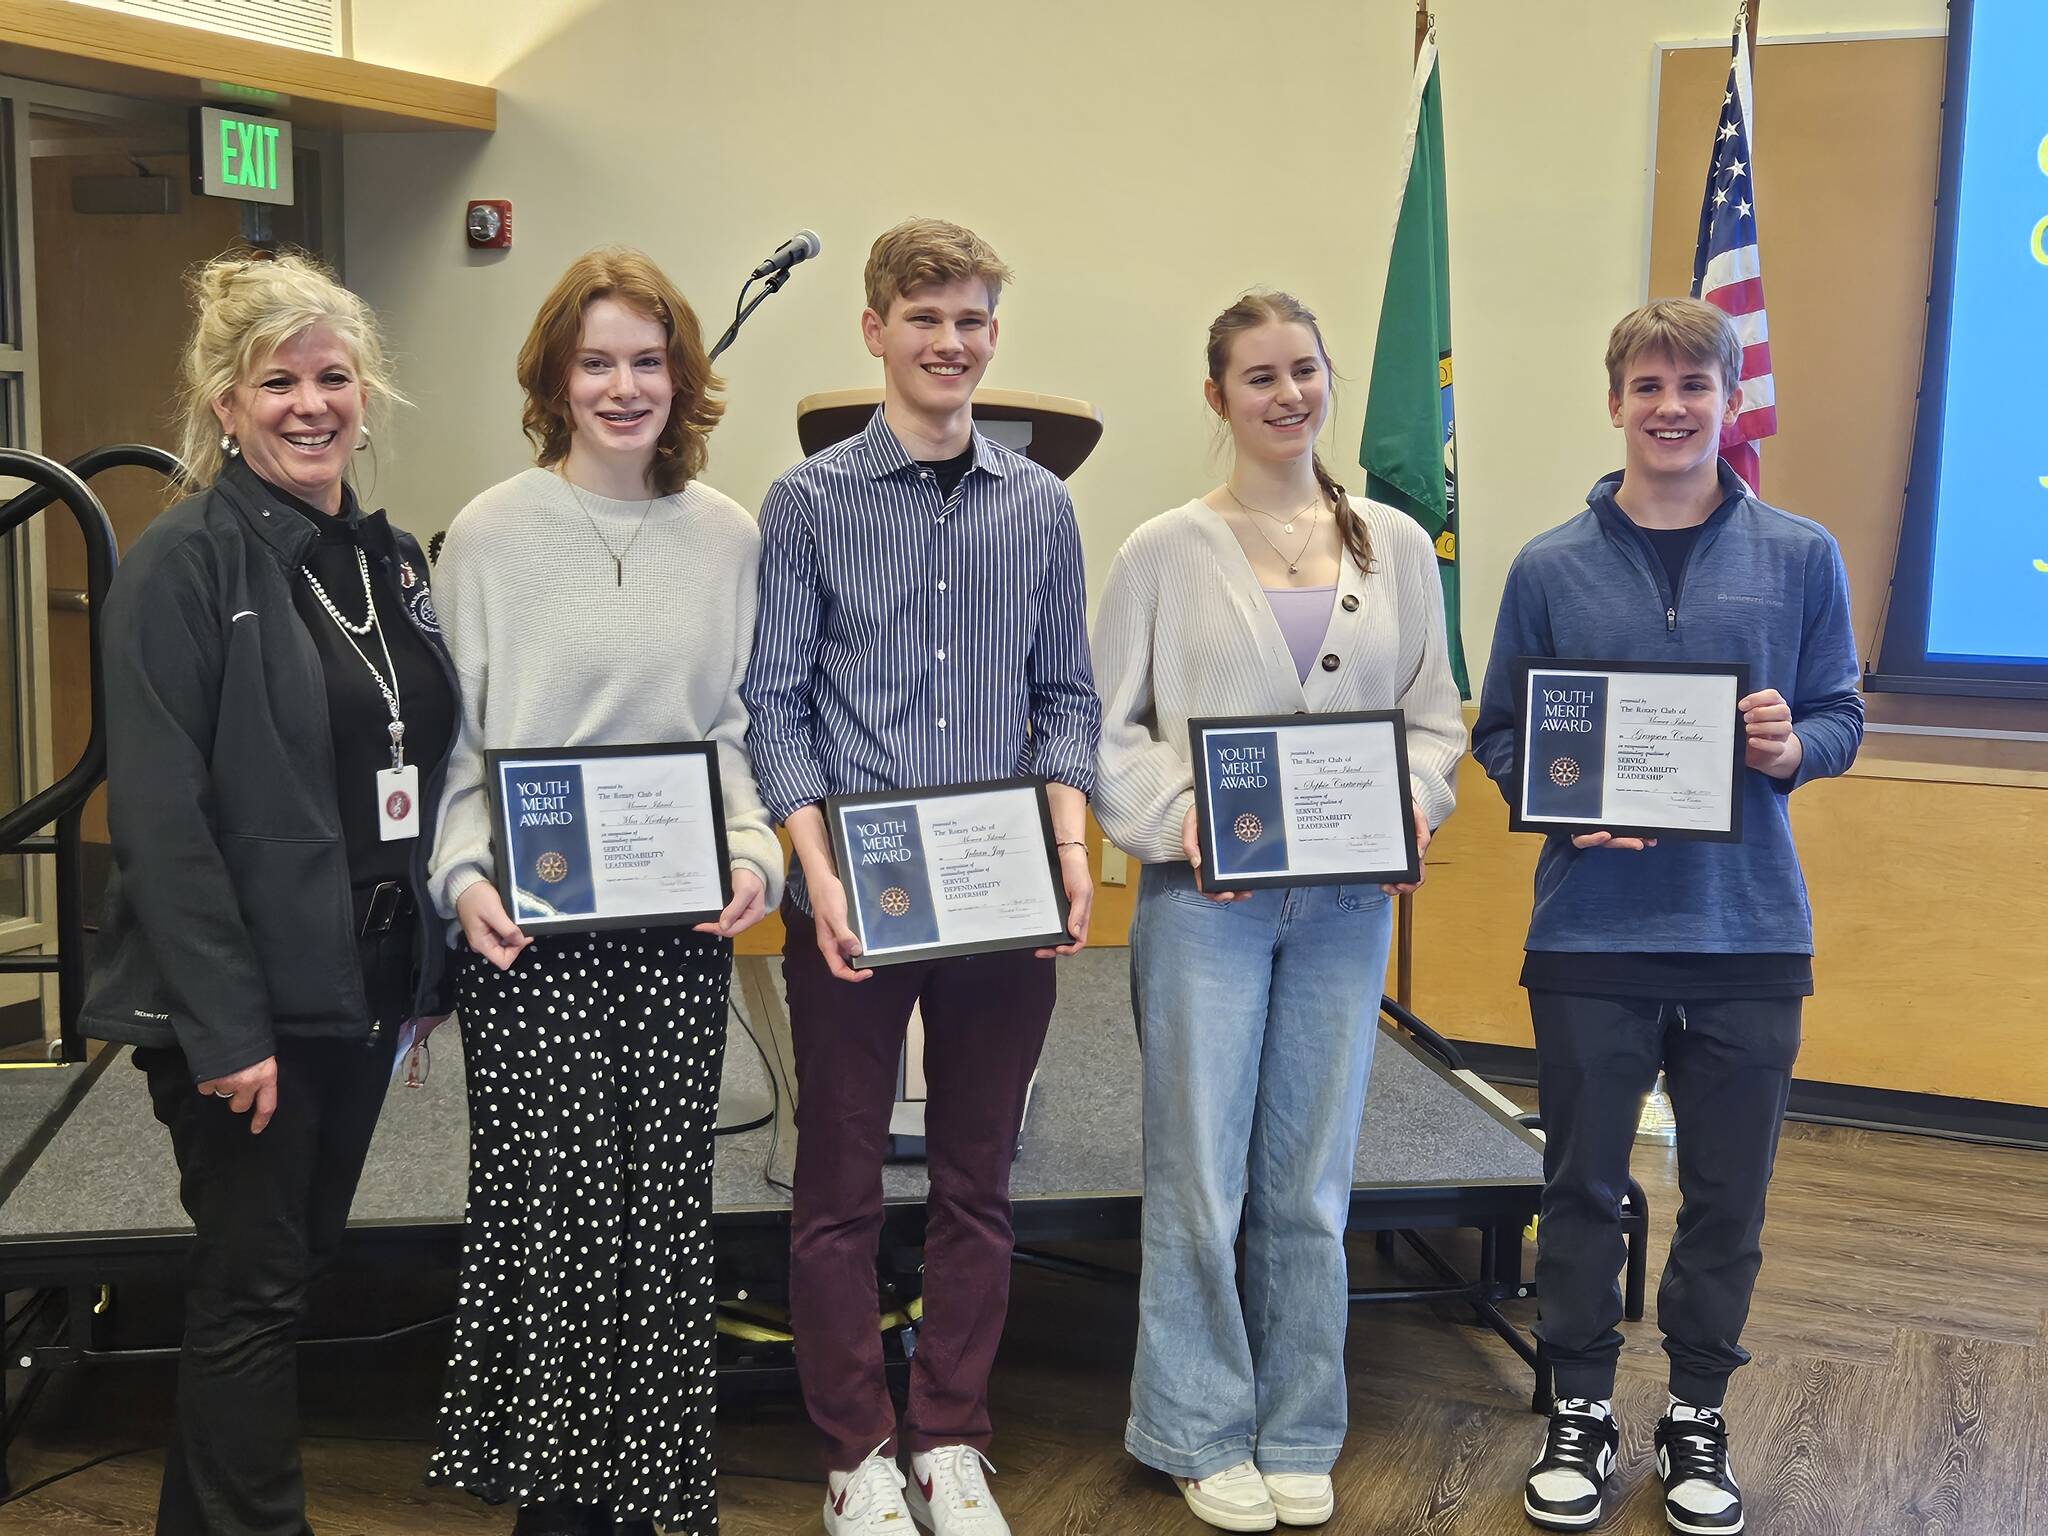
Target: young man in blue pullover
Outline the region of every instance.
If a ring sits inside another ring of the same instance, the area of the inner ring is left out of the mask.
[[[1516,658],[1747,662],[1753,691],[1739,701],[1746,738],[1741,842],[1551,835],[1540,853],[1522,981],[1530,996],[1547,1144],[1536,1275],[1557,1400],[1543,1453],[1527,1477],[1524,1511],[1539,1527],[1580,1531],[1597,1523],[1620,1439],[1611,1404],[1620,1344],[1621,1205],[1640,1105],[1662,1067],[1676,1111],[1681,1207],[1658,1295],[1658,1319],[1670,1365],[1670,1401],[1655,1438],[1668,1523],[1689,1536],[1726,1536],[1744,1527],[1722,1410],[1727,1378],[1750,1358],[1738,1343],[1760,1262],[1765,1199],[1812,974],[1811,914],[1789,826],[1787,798],[1801,783],[1846,771],[1861,741],[1862,711],[1845,573],[1836,542],[1821,526],[1762,503],[1718,457],[1720,431],[1739,411],[1741,345],[1727,317],[1696,300],[1655,300],[1619,322],[1607,346],[1610,418],[1623,435],[1625,468],[1594,485],[1585,511],[1527,544],[1508,574],[1472,744],[1476,759],[1510,797],[1516,769]]]

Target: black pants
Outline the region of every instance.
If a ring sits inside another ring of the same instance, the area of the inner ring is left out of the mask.
[[[1530,1000],[1539,1064],[1539,1103],[1547,1139],[1536,1274],[1542,1314],[1537,1329],[1555,1372],[1556,1396],[1602,1399],[1613,1396],[1623,1306],[1618,1280],[1625,1252],[1618,1218],[1641,1104],[1662,1065],[1677,1122],[1677,1158],[1681,1205],[1657,1300],[1673,1394],[1699,1406],[1720,1406],[1729,1375],[1750,1358],[1738,1343],[1759,1268],[1766,1195],[1799,1042],[1802,998],[1694,1000],[1684,1003],[1531,991]]]
[[[179,1370],[176,1423],[167,1451],[157,1528],[159,1536],[304,1536],[308,1532],[300,1456],[296,1354],[309,1283],[338,1247],[393,1067],[388,1032],[374,1045],[360,1040],[280,1040],[276,1114],[261,1135],[250,1134],[250,1115],[234,1113],[227,1101],[198,1093],[187,1059],[176,1049],[137,1049],[136,1064],[147,1071],[156,1117],[169,1129],[180,1174],[180,1197],[197,1230],[187,1276],[185,1329]]]

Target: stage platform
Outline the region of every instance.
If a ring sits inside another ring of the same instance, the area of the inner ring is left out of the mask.
[[[177,1249],[189,1235],[166,1136],[150,1113],[144,1080],[123,1049],[84,1068],[0,1074],[0,1107],[7,1115],[0,1156],[43,1144],[0,1205],[0,1290],[20,1286],[31,1271],[41,1284],[66,1257],[128,1260]],[[1139,1067],[1129,1001],[1126,951],[1101,949],[1061,962],[1060,993],[1012,1183],[1020,1243],[1135,1233],[1141,1170],[1138,1111]],[[1541,1145],[1482,1084],[1435,1061],[1397,1029],[1383,1028],[1357,1157],[1354,1213],[1363,1227],[1465,1225],[1488,1208],[1502,1217],[1532,1212],[1541,1181]],[[452,1024],[435,1035],[430,1083],[420,1091],[393,1087],[351,1216],[365,1236],[447,1238],[460,1226],[465,1196],[467,1130],[458,1031]],[[775,1124],[718,1139],[714,1208],[719,1226],[758,1227],[785,1222],[795,1137],[788,1121],[787,1042],[776,961],[744,960],[734,996],[764,1050],[734,1023],[725,1060],[728,1085],[770,1094],[779,1109]],[[922,1163],[888,1166],[883,1185],[892,1214],[920,1207],[928,1186]],[[1455,1204],[1449,1223],[1432,1215]]]
[[[48,1139],[60,1125],[72,1102],[90,1087],[90,1081],[83,1069],[39,1062],[0,1063],[0,1210],[11,1192],[33,1166]]]
[[[35,1292],[8,1344],[7,1368],[30,1372],[32,1388],[53,1369],[159,1353],[112,1347],[104,1326],[105,1286],[172,1280],[190,1238],[167,1137],[150,1112],[145,1081],[125,1049],[104,1051],[86,1067],[0,1073],[0,1293]],[[1523,1234],[1541,1191],[1541,1139],[1518,1124],[1513,1106],[1474,1076],[1437,1059],[1421,1036],[1383,1019],[1355,1168],[1351,1227],[1375,1232],[1384,1252],[1400,1232],[1433,1272],[1428,1284],[1354,1291],[1353,1302],[1447,1299],[1463,1302],[1537,1371],[1535,1402],[1547,1401],[1547,1378],[1529,1340],[1500,1314],[1498,1303],[1531,1293],[1522,1272]],[[1100,949],[1060,962],[1059,996],[1011,1185],[1020,1260],[1114,1282],[1130,1279],[1058,1246],[1138,1235],[1142,1176],[1137,1045],[1130,1007],[1127,951]],[[714,1188],[720,1296],[775,1297],[785,1278],[794,1136],[788,1087],[792,1060],[777,961],[746,959],[738,964],[725,1073],[727,1096],[772,1102],[770,1123],[717,1141]],[[459,1252],[467,1167],[467,1128],[459,1033],[452,1023],[435,1035],[429,1085],[392,1089],[355,1202],[342,1265],[402,1260],[422,1270],[453,1263]],[[884,1169],[883,1269],[914,1288],[928,1180],[922,1163],[897,1163]],[[1476,1263],[1455,1266],[1422,1234],[1452,1228],[1477,1232]],[[748,1354],[721,1369],[763,1377],[786,1368]],[[0,1489],[5,1487],[4,1448],[34,1392],[0,1426]]]

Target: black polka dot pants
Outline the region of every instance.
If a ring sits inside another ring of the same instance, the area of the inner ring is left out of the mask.
[[[616,1519],[647,1518],[695,1536],[717,1530],[712,1461],[714,1354],[711,1222],[713,1138],[731,969],[730,944],[685,930],[638,930],[537,938],[508,973],[467,955],[457,983],[468,1086],[472,1162],[454,1345],[430,1481],[460,1486],[492,1502],[572,1499],[606,1507]]]

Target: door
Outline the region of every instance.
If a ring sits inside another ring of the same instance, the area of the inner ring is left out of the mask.
[[[43,551],[48,519],[40,517],[0,538],[0,807],[12,808],[52,780],[47,604]],[[34,309],[34,249],[28,234],[27,186],[29,159],[26,106],[20,95],[0,81],[0,447],[35,449],[39,439],[37,330]],[[0,855],[0,953],[34,950],[50,942],[55,876],[47,858]],[[0,1050],[53,1035],[55,1022],[54,976],[0,974]],[[30,489],[26,482],[0,477],[0,502]]]
[[[297,134],[298,205],[279,209],[193,194],[186,108],[24,81],[0,80],[0,119],[9,138],[1,195],[7,255],[0,281],[0,442],[26,446],[62,463],[107,444],[140,442],[175,451],[178,365],[193,320],[185,288],[190,271],[213,256],[253,244],[296,246],[320,254],[337,233],[335,141],[318,132]],[[59,507],[0,544],[7,607],[0,614],[0,805],[13,806],[69,769],[82,753],[90,728],[84,548],[74,521]],[[0,952],[50,942],[54,886],[48,860],[0,857]],[[125,551],[165,506],[168,486],[152,471],[109,470],[91,482]],[[97,923],[109,859],[103,788],[88,805],[84,820],[86,921]],[[0,1050],[21,1037],[23,1020],[9,1023],[7,977],[0,975]],[[47,1038],[55,1026],[52,1000],[36,1025]],[[0,482],[0,499],[21,487]]]
[[[183,284],[191,268],[238,245],[241,204],[191,194],[184,117],[146,104],[41,102],[28,110],[30,226],[35,256],[41,452],[61,463],[108,443],[141,442],[175,451],[177,370],[191,319]],[[52,513],[46,531],[54,750],[60,766],[77,761],[90,726],[84,546],[72,520]],[[127,550],[165,504],[167,484],[151,471],[127,469],[106,472],[91,483],[113,522],[119,547]],[[88,804],[85,822],[88,920],[98,913],[108,858],[103,789]]]

